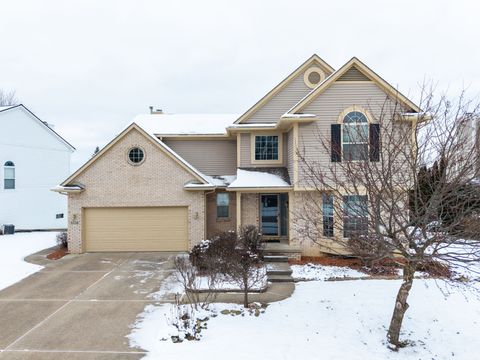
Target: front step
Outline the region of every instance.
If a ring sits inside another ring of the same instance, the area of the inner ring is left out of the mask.
[[[285,263],[283,262],[288,262],[288,258],[287,256],[279,255],[264,255],[263,257],[264,261],[268,263],[268,262],[272,263],[273,262],[280,262]]]
[[[289,275],[268,275],[268,281],[274,283],[283,283],[294,282],[293,278]]]
[[[269,276],[272,275],[279,275],[290,276],[292,274],[292,270],[267,270],[266,274]]]
[[[275,261],[267,262],[266,267],[267,278],[269,282],[274,283],[283,283],[294,282],[292,275],[292,271],[288,262],[288,258],[284,257],[280,257],[282,261],[279,261],[278,260],[279,256],[272,257],[278,261]]]
[[[289,264],[285,262],[276,262],[274,263],[267,263],[266,266],[266,271],[267,275],[281,275],[290,276],[292,273],[292,271]]]

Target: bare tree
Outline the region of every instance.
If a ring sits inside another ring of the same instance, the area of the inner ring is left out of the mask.
[[[186,299],[186,303],[191,306],[193,311],[196,311],[200,309],[205,309],[215,299],[216,295],[214,290],[217,278],[217,272],[207,270],[203,272],[201,277],[197,268],[190,261],[187,256],[183,256],[179,255],[174,260],[174,267],[176,271],[177,280],[181,285]],[[206,280],[206,284],[202,283],[202,278]]]
[[[390,259],[403,265],[403,280],[397,295],[387,337],[392,347],[397,349],[403,345],[399,338],[404,315],[408,308],[407,300],[413,284],[415,271],[429,262],[436,261],[457,269],[475,271],[473,264],[478,264],[480,257],[479,227],[465,226],[465,219],[473,217],[478,225],[480,187],[472,185],[476,175],[474,169],[478,169],[479,159],[474,149],[464,143],[459,126],[466,116],[480,116],[479,105],[465,99],[464,93],[455,101],[449,101],[445,96],[435,99],[433,90],[423,87],[421,103],[422,113],[408,113],[406,106],[388,96],[382,104],[369,104],[369,110],[349,114],[337,125],[332,125],[331,133],[317,133],[319,149],[297,149],[300,170],[305,189],[302,209],[295,214],[295,227],[300,234],[316,243],[327,253],[356,255],[371,260]],[[431,170],[435,165],[437,169],[434,181],[426,182],[419,171],[423,166]],[[321,154],[328,154],[330,161],[326,161]]]
[[[236,243],[235,250],[227,255],[227,260],[226,275],[243,290],[244,298],[244,307],[248,309],[249,303],[249,292],[256,290],[264,284],[266,280],[266,274],[263,266],[263,262],[260,255],[263,245],[260,233],[256,227],[252,225],[248,225],[241,228],[240,233],[235,237]]]
[[[18,100],[16,96],[16,92],[14,90],[10,91],[5,91],[7,90],[0,89],[0,106],[9,106],[18,104]]]

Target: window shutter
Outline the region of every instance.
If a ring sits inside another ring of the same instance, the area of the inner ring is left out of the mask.
[[[334,162],[341,162],[341,125],[339,124],[332,124],[331,127],[331,161]]]
[[[369,143],[370,147],[369,152],[370,161],[374,162],[378,162],[380,157],[380,125],[378,124],[370,124],[369,127]]]

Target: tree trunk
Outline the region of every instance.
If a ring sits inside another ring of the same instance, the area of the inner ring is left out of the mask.
[[[247,308],[248,308],[249,303],[248,300],[248,291],[249,287],[248,286],[248,276],[244,277],[244,307]]]
[[[404,266],[403,271],[403,282],[397,294],[395,306],[389,328],[387,338],[390,343],[396,348],[400,347],[400,342],[399,340],[401,328],[405,313],[409,306],[407,300],[410,291],[413,284],[414,276],[416,268],[412,264],[407,262]]]

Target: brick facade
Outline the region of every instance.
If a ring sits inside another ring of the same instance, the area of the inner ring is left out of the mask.
[[[226,219],[217,219],[216,196],[219,191],[207,194],[206,198],[207,218],[207,238],[211,238],[215,235],[219,233],[232,230],[236,230],[236,194],[233,192],[228,192],[229,196],[229,217]]]
[[[82,209],[90,207],[127,207],[188,206],[189,240],[191,246],[205,238],[205,204],[203,192],[191,191],[184,190],[184,184],[192,180],[193,176],[155,144],[153,140],[146,137],[137,130],[133,128],[111,148],[92,163],[90,167],[78,176],[72,183],[80,184],[86,188],[82,193],[70,194],[68,200],[69,224],[68,228],[69,248],[72,253],[80,253],[85,250],[82,238]],[[127,160],[128,150],[135,145],[141,147],[145,153],[145,159],[142,164],[135,166],[130,164]]]
[[[241,222],[242,226],[247,225],[254,225],[260,228],[259,217],[259,194],[255,193],[241,193]]]

